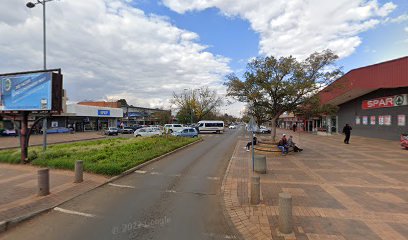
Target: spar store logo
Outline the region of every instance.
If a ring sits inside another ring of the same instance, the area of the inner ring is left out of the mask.
[[[403,95],[398,95],[380,98],[368,100],[364,100],[362,104],[362,109],[370,109],[379,108],[394,107],[399,106],[408,105],[408,99],[407,94],[401,94]]]

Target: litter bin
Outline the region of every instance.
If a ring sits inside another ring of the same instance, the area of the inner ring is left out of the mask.
[[[400,139],[401,146],[404,147],[408,150],[408,133],[402,133]]]

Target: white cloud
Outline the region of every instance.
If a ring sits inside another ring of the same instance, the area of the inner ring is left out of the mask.
[[[333,1],[311,0],[250,0],[163,0],[164,5],[181,14],[187,11],[198,11],[213,7],[220,9],[225,16],[238,16],[249,21],[253,30],[260,33],[260,54],[283,56],[291,55],[302,58],[315,51],[320,51],[329,48],[335,51],[341,57],[345,57],[353,53],[362,42],[358,34],[374,27],[385,17],[396,8],[396,5],[390,2],[381,5],[375,0],[339,0]]]
[[[385,23],[401,23],[407,21],[408,21],[408,14],[403,14],[401,15],[397,16],[399,17],[391,18],[387,18],[385,19]]]
[[[142,11],[128,5],[125,1],[99,0],[87,0],[85,1],[54,1],[47,4],[47,52],[48,68],[62,68],[64,76],[64,85],[67,90],[70,101],[126,98],[131,104],[154,107],[168,106],[174,90],[180,92],[185,88],[219,84],[224,75],[230,71],[228,58],[214,55],[206,50],[206,46],[198,43],[199,37],[196,33],[174,27],[167,18],[154,15],[147,15]],[[31,9],[26,8],[26,0],[9,0],[0,8],[0,72],[8,72],[23,71],[42,68],[42,6]]]

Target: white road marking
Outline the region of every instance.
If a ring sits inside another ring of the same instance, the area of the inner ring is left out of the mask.
[[[70,210],[64,209],[57,207],[55,207],[54,210],[57,211],[69,214],[77,215],[81,216],[90,217],[92,218],[97,216],[93,214],[79,212]]]
[[[127,185],[122,185],[110,183],[108,183],[108,185],[116,187],[125,188],[130,188],[134,189],[136,187]]]
[[[171,193],[176,193],[176,191],[174,190],[166,190],[166,192]]]
[[[159,173],[157,172],[152,172],[149,174],[154,175],[159,175]]]
[[[208,180],[218,180],[221,178],[217,177],[207,177]]]
[[[145,174],[146,172],[147,171],[137,170],[136,169],[135,173]]]
[[[182,175],[180,174],[175,174],[171,175],[168,176],[172,177],[180,177]]]

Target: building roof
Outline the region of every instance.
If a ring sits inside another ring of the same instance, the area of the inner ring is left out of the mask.
[[[391,88],[408,87],[408,56],[400,58],[364,67],[353,69],[324,89],[319,93],[322,104],[328,104],[339,105],[378,89]]]

